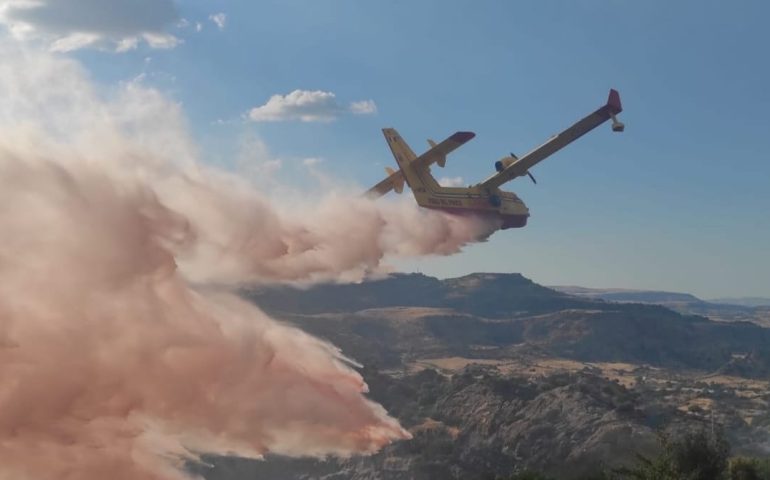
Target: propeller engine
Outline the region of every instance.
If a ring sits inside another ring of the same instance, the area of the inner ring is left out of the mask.
[[[513,153],[511,153],[510,156],[503,158],[495,163],[495,168],[497,172],[501,172],[517,161],[518,161],[518,157]],[[535,185],[537,183],[535,177],[528,171],[526,173]]]
[[[511,155],[503,158],[497,161],[494,165],[497,172],[501,172],[519,159],[515,154],[511,153]]]

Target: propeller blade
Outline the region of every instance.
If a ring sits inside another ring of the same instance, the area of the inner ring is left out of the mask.
[[[528,171],[527,170],[527,174],[531,180],[532,180],[534,184],[537,184],[537,182],[534,176]]]

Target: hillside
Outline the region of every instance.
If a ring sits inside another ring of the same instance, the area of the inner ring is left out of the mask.
[[[260,462],[228,457],[212,457],[190,468],[210,480],[271,479],[367,480],[490,479],[532,467],[566,479],[631,461],[637,453],[655,450],[657,430],[683,430],[716,424],[724,427],[737,452],[762,453],[770,440],[770,383],[770,330],[749,322],[717,322],[702,316],[683,314],[655,304],[609,302],[602,299],[571,295],[538,285],[518,274],[475,274],[446,281],[412,273],[353,285],[321,285],[306,289],[274,287],[249,290],[242,294],[276,317],[329,340],[364,365],[362,373],[370,388],[370,395],[406,426],[415,438],[389,446],[375,456],[344,459],[293,459],[271,456]]]
[[[306,290],[278,287],[247,292],[246,296],[274,316],[287,320],[316,335],[326,338],[360,361],[392,368],[419,358],[439,357],[506,358],[515,353],[535,353],[583,361],[619,361],[673,368],[686,368],[714,371],[731,362],[734,356],[751,354],[755,361],[754,376],[764,376],[770,372],[770,330],[748,322],[715,322],[701,316],[681,314],[658,305],[631,303],[613,303],[595,299],[571,296],[539,285],[518,274],[474,274],[454,279],[440,280],[416,273],[352,285],[323,285]]]
[[[623,387],[589,374],[558,375],[540,383],[517,377],[500,377],[488,368],[476,367],[466,369],[450,378],[429,369],[400,380],[369,371],[365,372],[372,390],[372,397],[378,400],[412,432],[414,439],[392,445],[372,457],[336,460],[295,460],[272,456],[265,463],[234,459],[210,459],[217,467],[199,470],[212,480],[240,478],[312,478],[362,480],[380,478],[397,480],[416,479],[481,479],[496,475],[505,475],[524,467],[542,469],[555,474],[591,472],[599,462],[617,466],[633,458],[633,451],[652,451],[655,444],[654,428],[662,412],[645,412],[638,397]],[[663,414],[670,420],[680,416],[673,408]]]
[[[355,312],[368,309],[395,307],[427,307],[452,309],[461,312],[484,316],[509,316],[521,313],[534,313],[551,311],[557,309],[577,308],[586,305],[586,301],[537,284],[518,274],[474,274],[457,278],[442,280],[420,274],[396,274],[387,278],[355,284],[324,284],[305,289],[282,286],[272,286],[246,291],[245,295],[267,311],[279,313],[297,313],[306,314]]]

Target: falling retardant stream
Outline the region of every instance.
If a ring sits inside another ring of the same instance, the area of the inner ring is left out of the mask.
[[[44,480],[85,479],[186,479],[183,464],[207,452],[257,458],[268,452],[296,456],[368,454],[409,435],[381,406],[367,399],[364,381],[336,347],[271,318],[230,291],[243,284],[282,282],[357,281],[381,270],[387,257],[451,254],[495,229],[496,225],[419,209],[409,202],[377,203],[339,192],[292,210],[275,208],[269,197],[233,173],[218,170],[200,161],[179,105],[137,81],[108,92],[93,84],[77,62],[47,54],[1,47],[0,86],[4,100],[0,110],[0,468],[0,478]]]

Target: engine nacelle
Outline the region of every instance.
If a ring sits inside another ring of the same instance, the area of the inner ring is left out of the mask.
[[[517,159],[513,157],[509,156],[507,157],[501,158],[503,159],[497,161],[494,165],[497,172],[501,172],[516,161]]]
[[[623,123],[619,121],[613,113],[610,113],[611,118],[612,122],[612,131],[615,132],[623,132],[625,127]]]

